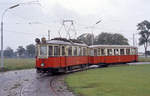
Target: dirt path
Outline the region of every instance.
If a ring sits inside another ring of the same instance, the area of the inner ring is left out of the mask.
[[[0,73],[0,96],[73,96],[73,94],[67,90],[67,89],[63,82],[64,76],[56,76],[44,75],[40,75],[36,74],[35,70],[33,69],[29,70],[12,71],[8,72]]]

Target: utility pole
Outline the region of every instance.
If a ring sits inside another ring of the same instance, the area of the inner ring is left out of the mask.
[[[50,30],[48,30],[48,40],[50,40]]]
[[[92,46],[94,43],[94,29],[95,25],[99,24],[99,22],[100,24],[102,20],[97,21],[92,27],[91,25],[92,31],[91,29],[92,32],[92,36],[93,34],[92,39]]]
[[[133,32],[133,46],[135,46],[135,34]]]

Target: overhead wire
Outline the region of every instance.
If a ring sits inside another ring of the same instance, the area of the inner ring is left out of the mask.
[[[34,33],[31,33],[20,31],[9,30],[5,29],[6,32],[13,32],[23,34],[27,34],[29,35],[40,36]]]

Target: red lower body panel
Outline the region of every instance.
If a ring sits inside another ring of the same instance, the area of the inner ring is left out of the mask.
[[[41,57],[41,59],[39,58],[36,59],[36,67],[38,68],[59,68],[64,67],[77,65],[84,64],[88,64],[88,56],[63,56],[61,57],[51,57],[42,59]],[[41,66],[42,62],[43,63],[46,65],[43,67]]]
[[[89,61],[90,64],[94,64],[105,63],[123,63],[135,61],[138,61],[138,56],[136,55],[123,55],[121,56],[92,56],[88,58],[90,58]]]

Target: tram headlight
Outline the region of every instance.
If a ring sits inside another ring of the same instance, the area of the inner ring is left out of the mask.
[[[41,67],[44,67],[46,65],[43,63],[41,63]]]

